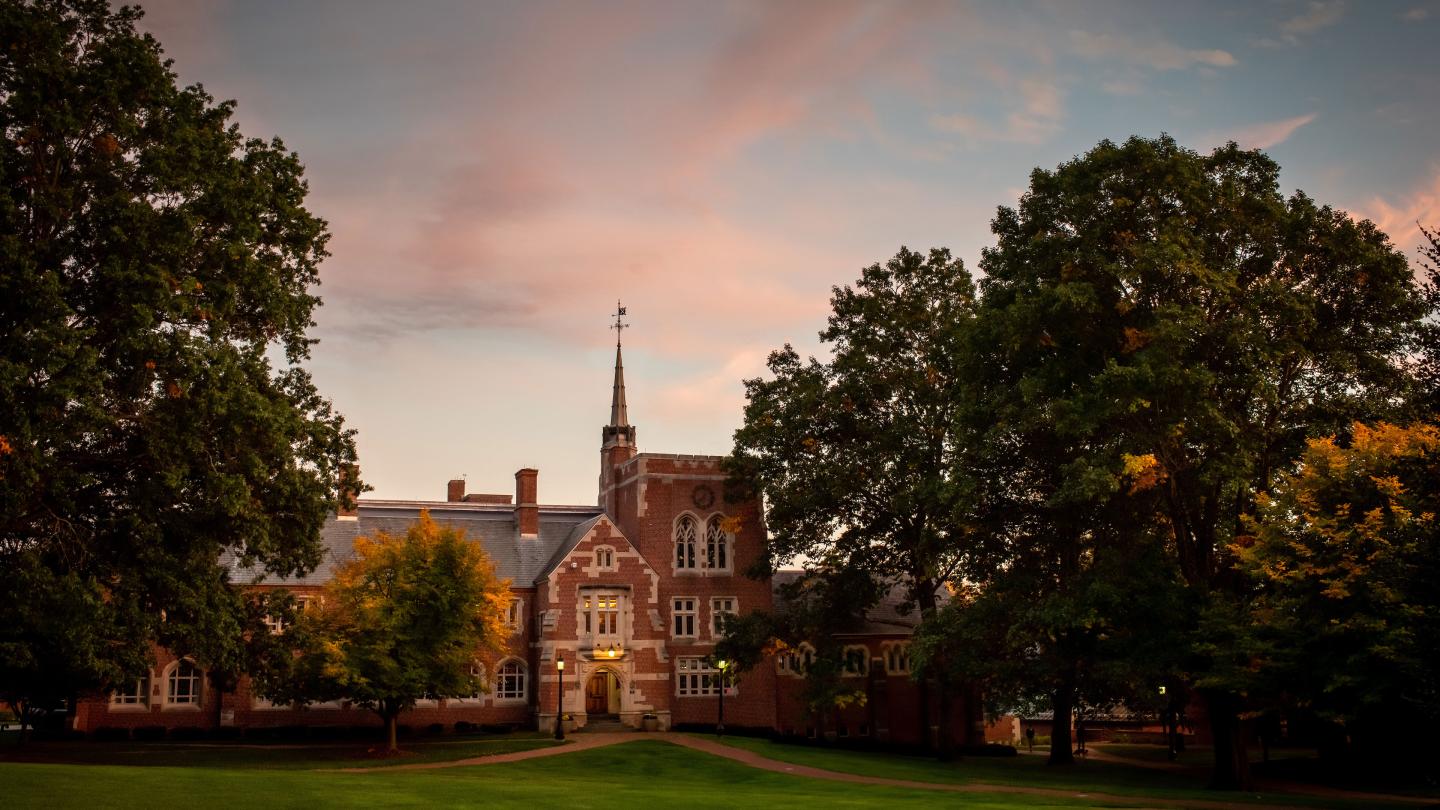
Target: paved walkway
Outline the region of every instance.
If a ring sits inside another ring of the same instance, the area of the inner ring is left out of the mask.
[[[412,770],[429,770],[497,764],[554,756],[641,740],[657,740],[731,760],[758,769],[794,776],[855,784],[872,785],[956,793],[984,793],[1019,794],[1064,799],[1087,799],[1108,804],[1171,808],[1201,808],[1205,810],[1230,810],[1238,805],[1228,801],[1193,799],[1172,799],[1144,796],[1129,796],[1097,792],[981,783],[954,784],[865,776],[827,770],[771,759],[751,751],[726,745],[712,739],[687,734],[667,733],[608,732],[573,734],[564,745],[452,761],[363,768],[327,769],[333,772],[352,773],[389,773]],[[1351,793],[1320,788],[1311,791],[1297,785],[1294,791],[1332,798],[1423,804],[1434,804],[1433,800],[1389,795]],[[1288,805],[1266,804],[1266,808],[1278,810],[1302,810]],[[1112,755],[1104,759],[1130,762]]]

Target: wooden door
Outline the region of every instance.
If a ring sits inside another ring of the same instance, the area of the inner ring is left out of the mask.
[[[591,677],[587,685],[586,694],[586,714],[607,714],[609,710],[609,681],[611,676],[607,673],[600,672]]]

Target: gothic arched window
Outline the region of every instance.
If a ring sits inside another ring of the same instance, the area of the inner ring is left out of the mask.
[[[682,516],[675,522],[675,569],[695,569],[697,565],[696,547],[697,535],[696,519],[692,516],[687,514]]]
[[[728,544],[728,535],[723,526],[723,518],[717,514],[708,521],[706,535],[706,567],[717,569],[727,569],[729,565]]]

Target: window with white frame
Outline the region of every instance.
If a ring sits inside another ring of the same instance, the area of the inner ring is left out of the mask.
[[[686,514],[678,518],[675,525],[675,569],[680,570],[694,570],[698,568],[698,559],[696,554],[697,532],[696,520],[693,516]]]
[[[600,637],[612,637],[621,635],[621,624],[620,619],[622,599],[620,592],[587,592],[582,595],[581,612],[581,622],[585,634]]]
[[[708,659],[700,657],[678,657],[676,661],[677,685],[677,695],[684,697],[706,697],[719,695],[721,673],[711,665]],[[733,677],[726,676],[725,680],[729,682],[730,690],[726,693],[733,696],[736,691],[734,685]]]
[[[522,599],[518,598],[512,598],[507,605],[504,622],[506,626],[515,632],[519,632],[522,628],[523,624],[523,610],[524,604]]]
[[[813,647],[807,643],[801,643],[799,647],[791,648],[780,656],[780,662],[779,667],[781,671],[796,677],[805,675],[813,664],[815,652]]]
[[[470,668],[469,673],[475,684],[475,691],[471,694],[449,699],[446,703],[459,704],[478,704],[483,702],[486,679],[486,668],[481,662],[474,662]]]
[[[718,638],[723,637],[725,622],[737,613],[737,600],[733,597],[713,597],[711,601],[711,633],[713,637]]]
[[[677,597],[672,600],[672,636],[679,638],[691,638],[696,636],[697,604],[698,600],[694,597]]]
[[[842,662],[844,676],[849,677],[863,676],[868,672],[869,658],[869,652],[867,647],[863,645],[847,645],[842,652]]]
[[[887,646],[885,653],[886,668],[887,674],[896,675],[904,675],[910,673],[910,658],[907,643],[894,643]]]
[[[121,685],[111,696],[110,703],[112,707],[118,707],[143,708],[149,705],[150,677],[147,675]]]
[[[615,566],[614,559],[614,549],[607,546],[599,546],[594,550],[596,568],[603,570],[613,570]]]
[[[729,536],[724,527],[724,521],[721,515],[715,515],[707,522],[706,537],[706,568],[724,570],[730,568],[729,555]]]
[[[283,617],[267,614],[262,618],[265,625],[271,634],[279,634],[284,631],[286,624]]]
[[[527,686],[528,672],[526,666],[520,661],[512,659],[503,663],[497,671],[495,687],[495,696],[497,700],[524,700],[527,695]]]
[[[202,673],[194,663],[188,660],[177,661],[169,670],[166,680],[166,689],[165,704],[173,706],[199,706],[201,702]]]

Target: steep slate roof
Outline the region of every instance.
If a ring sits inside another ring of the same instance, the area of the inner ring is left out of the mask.
[[[552,563],[579,542],[601,513],[599,506],[540,506],[539,537],[521,539],[514,518],[514,506],[482,503],[361,500],[358,505],[358,519],[347,521],[329,518],[322,529],[321,538],[325,550],[321,564],[307,576],[295,578],[266,577],[263,581],[270,584],[323,586],[332,579],[336,569],[353,556],[355,538],[381,532],[400,535],[417,519],[422,509],[428,509],[434,522],[463,529],[470,540],[481,542],[493,562],[500,577],[510,579],[513,587],[531,587]],[[231,557],[232,581],[251,582],[255,573],[236,565]]]
[[[919,609],[913,606],[908,612],[901,610],[906,600],[906,586],[898,583],[891,586],[879,602],[868,611],[861,626],[843,635],[912,635],[921,620]],[[787,610],[788,604],[781,587],[790,585],[799,579],[805,572],[791,569],[778,571],[773,575],[774,603],[776,612],[783,615]],[[949,602],[949,592],[942,588],[937,594],[937,604],[943,606]]]

